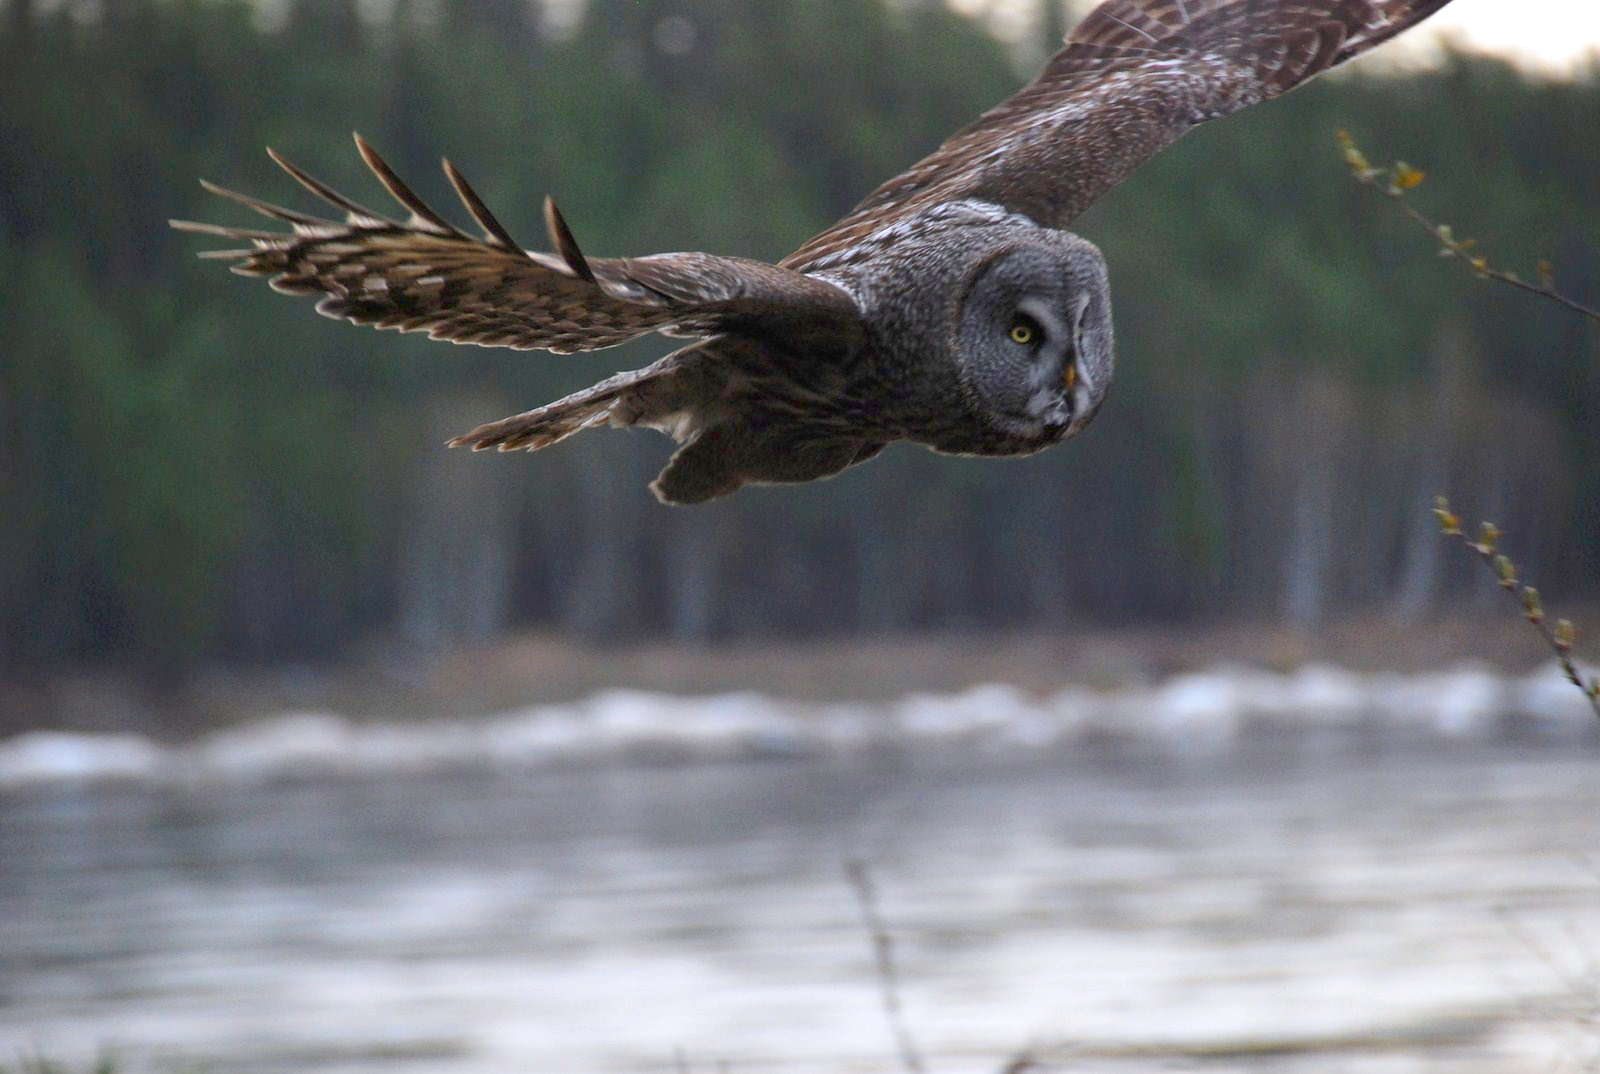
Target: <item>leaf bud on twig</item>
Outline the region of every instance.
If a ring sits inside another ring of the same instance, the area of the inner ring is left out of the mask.
[[[1569,653],[1577,643],[1577,633],[1575,625],[1568,619],[1559,619],[1555,633],[1555,641],[1558,648],[1564,653]]]
[[[1435,503],[1434,513],[1439,522],[1442,532],[1447,536],[1462,536],[1461,519],[1452,512],[1448,499],[1443,496],[1437,496]]]
[[[1540,593],[1536,588],[1526,587],[1522,591],[1522,599],[1527,618],[1534,624],[1542,623],[1545,618],[1545,614]]]
[[[1505,555],[1495,556],[1494,567],[1502,588],[1509,589],[1514,589],[1518,583],[1516,568],[1513,562]]]

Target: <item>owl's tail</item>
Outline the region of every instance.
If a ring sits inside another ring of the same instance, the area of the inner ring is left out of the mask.
[[[685,394],[679,381],[684,371],[672,355],[644,369],[624,372],[560,400],[528,412],[482,426],[450,442],[450,447],[467,447],[477,452],[497,448],[500,452],[541,450],[583,430],[602,427],[651,426],[682,439],[683,435],[675,426],[675,417],[685,404]]]
[[[750,414],[721,399],[722,387],[718,363],[705,361],[700,344],[668,356],[644,369],[620,374],[552,404],[481,427],[451,442],[450,446],[499,451],[540,450],[588,428],[643,426],[663,431],[683,445],[651,487],[662,502],[677,505],[697,504],[729,494],[747,484],[783,484],[808,482],[833,475],[876,456],[885,444],[773,427],[771,422],[751,422]]]

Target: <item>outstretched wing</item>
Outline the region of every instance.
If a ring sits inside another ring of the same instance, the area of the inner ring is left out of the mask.
[[[416,196],[358,134],[355,141],[364,161],[410,216],[397,222],[353,202],[269,150],[273,159],[303,186],[344,213],[341,221],[317,218],[205,183],[207,189],[288,225],[289,231],[261,231],[174,220],[172,227],[249,244],[245,248],[206,252],[200,256],[236,261],[235,273],[269,277],[275,291],[320,297],[318,313],[384,329],[427,332],[431,338],[459,343],[572,353],[613,346],[652,332],[683,336],[710,336],[724,331],[851,338],[860,331],[859,312],[849,295],[827,282],[762,262],[697,253],[675,253],[628,259],[585,258],[553,203],[546,200],[546,220],[556,255],[521,250],[456,169],[445,160],[445,173],[484,235],[477,239],[455,228]]]
[[[1048,226],[1062,227],[1140,165],[1195,126],[1285,93],[1321,72],[1362,53],[1430,16],[1451,0],[1107,0],[1089,14],[1034,82],[949,140],[933,154],[873,192],[849,216],[782,262],[798,269],[822,269],[858,256],[874,233],[931,205],[971,198],[998,204]]]

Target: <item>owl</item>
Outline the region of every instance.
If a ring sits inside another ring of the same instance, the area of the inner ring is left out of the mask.
[[[651,488],[665,504],[698,504],[754,484],[801,483],[836,475],[904,439],[944,453],[1005,457],[1033,454],[1082,432],[1101,408],[1114,376],[1114,339],[1107,267],[1097,247],[1065,229],[1087,206],[1191,128],[1281,94],[1422,21],[1451,0],[1105,0],[1085,18],[1033,82],[866,197],[850,214],[776,264],[697,252],[608,259],[586,256],[551,200],[544,204],[550,252],[524,251],[447,159],[443,169],[481,234],[460,230],[417,197],[358,134],[356,149],[406,215],[394,220],[349,200],[273,152],[273,159],[304,187],[342,213],[341,221],[318,218],[205,184],[288,228],[262,231],[174,220],[174,227],[229,239],[243,247],[207,253],[287,294],[313,296],[322,315],[463,344],[569,353],[607,348],[654,332],[691,341],[643,369],[621,373],[557,402],[475,429],[451,443],[476,450],[539,450],[590,428],[642,426],[665,432],[680,445]]]

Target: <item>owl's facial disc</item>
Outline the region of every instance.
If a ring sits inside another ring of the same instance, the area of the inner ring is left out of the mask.
[[[988,258],[976,270],[960,304],[959,348],[965,381],[978,397],[989,420],[1010,435],[1026,440],[1054,441],[1076,433],[1096,412],[1109,376],[1108,337],[1099,330],[1107,314],[1095,312],[1105,296],[1097,255],[1080,255],[1081,240],[1064,235],[1058,240],[1066,249],[1043,244],[1012,247]]]

